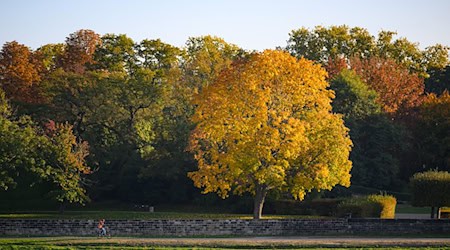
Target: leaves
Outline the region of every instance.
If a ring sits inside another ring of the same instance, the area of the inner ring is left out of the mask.
[[[39,101],[39,92],[36,86],[41,79],[39,67],[35,59],[34,55],[28,47],[13,41],[4,44],[0,54],[0,80],[1,78],[0,86],[8,97],[15,101],[30,103],[35,103]]]
[[[336,184],[349,185],[349,172],[352,164],[348,159],[351,143],[341,118],[330,113],[332,92],[326,89],[328,85],[325,80],[326,73],[318,66],[305,59],[297,60],[284,52],[276,51],[266,51],[260,54],[253,54],[246,60],[237,61],[229,68],[223,71],[219,78],[193,99],[197,107],[193,120],[197,125],[190,138],[189,150],[195,154],[195,158],[198,162],[198,171],[189,173],[196,186],[203,187],[205,193],[216,192],[225,198],[232,189],[235,193],[256,192],[255,188],[263,185],[267,190],[276,189],[288,189],[297,198],[302,199],[305,192],[314,189],[330,189]]]
[[[371,88],[377,92],[379,96],[378,102],[382,107],[384,111],[391,114],[415,107],[420,104],[422,96],[424,92],[424,86],[423,79],[414,73],[410,73],[406,67],[402,66],[390,59],[385,59],[377,57],[372,57],[368,59],[353,58],[351,62],[351,67],[369,86]]]
[[[35,182],[42,180],[47,180],[55,184],[54,192],[57,194],[55,198],[59,201],[65,201],[82,203],[87,200],[86,191],[83,185],[83,175],[90,173],[90,169],[85,163],[85,159],[88,154],[88,147],[87,143],[82,141],[78,142],[72,131],[72,126],[65,124],[56,124],[49,122],[46,127],[46,134],[43,134],[37,126],[27,117],[22,117],[16,121],[7,116],[7,112],[0,117],[0,188],[7,190],[16,184],[15,180],[20,172],[28,172],[35,175]],[[4,99],[4,95],[0,91],[0,99]],[[3,111],[8,108],[1,107]],[[7,105],[4,101],[1,105]]]

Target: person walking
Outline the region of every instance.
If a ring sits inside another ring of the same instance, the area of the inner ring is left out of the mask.
[[[105,225],[105,219],[100,219],[98,223],[98,227],[97,225],[98,231],[98,236],[99,238],[103,236],[106,236],[107,233]]]

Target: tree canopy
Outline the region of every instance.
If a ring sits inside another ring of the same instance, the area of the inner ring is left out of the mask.
[[[305,59],[297,60],[285,52],[267,50],[260,54],[253,54],[246,60],[237,61],[229,68],[224,70],[217,79],[195,98],[197,108],[193,118],[196,127],[191,135],[189,150],[193,152],[198,163],[198,170],[189,174],[196,186],[203,187],[205,193],[216,192],[225,198],[231,190],[237,193],[251,192],[255,197],[254,218],[260,218],[264,199],[268,191],[275,189],[287,189],[296,199],[303,199],[306,193],[314,189],[329,189],[338,184],[349,186],[351,163],[348,159],[351,143],[341,117],[331,113],[331,99],[334,93],[327,89],[328,84],[325,80],[326,72],[317,65]]]
[[[326,190],[335,185],[349,185],[351,168],[351,184],[381,190],[408,192],[407,180],[416,172],[436,168],[448,170],[448,101],[449,73],[448,46],[436,44],[423,49],[417,44],[390,31],[382,31],[372,36],[365,28],[342,26],[318,27],[311,29],[301,28],[291,32],[287,46],[279,51],[253,52],[247,51],[218,37],[208,35],[188,38],[184,46],[177,47],[156,38],[136,41],[124,34],[99,34],[86,28],[68,35],[64,43],[44,45],[35,50],[15,41],[5,43],[0,52],[0,187],[7,192],[0,192],[0,200],[22,196],[30,185],[43,196],[67,202],[114,200],[139,204],[210,202],[215,205],[219,199],[215,194],[204,196],[192,184],[192,180],[206,192],[215,192],[223,196],[239,194],[256,195],[255,214],[259,214],[265,196],[302,199],[313,189]],[[238,200],[236,196],[220,202],[232,204]],[[354,144],[349,156],[350,143],[348,135]],[[312,195],[334,195],[327,192]]]

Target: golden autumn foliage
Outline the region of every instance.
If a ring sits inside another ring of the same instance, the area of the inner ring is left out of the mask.
[[[15,101],[30,103],[35,103],[39,102],[39,94],[37,88],[37,86],[41,79],[39,68],[39,64],[36,59],[36,55],[26,46],[13,41],[14,42],[8,42],[4,44],[0,53],[0,86],[9,98]]]
[[[348,130],[344,125],[341,116],[331,113],[331,103],[334,93],[327,89],[326,73],[321,67],[306,59],[298,60],[285,52],[267,50],[260,54],[254,54],[246,60],[237,61],[229,68],[223,71],[214,83],[205,88],[194,100],[197,108],[192,120],[197,125],[190,138],[189,150],[195,154],[195,158],[198,162],[198,170],[188,174],[197,187],[204,188],[204,193],[215,192],[225,199],[230,191],[240,194],[250,192],[263,201],[267,191],[274,189],[288,191],[297,199],[303,199],[306,193],[314,189],[329,189],[338,184],[349,186],[351,165],[349,154],[352,143],[348,135]]]

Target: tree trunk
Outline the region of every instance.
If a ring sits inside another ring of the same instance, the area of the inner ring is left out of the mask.
[[[431,208],[431,214],[430,218],[433,219],[434,219],[435,212],[435,208],[433,205]]]
[[[262,215],[262,212],[265,199],[267,192],[267,188],[263,185],[256,184],[256,192],[254,200],[254,206],[253,215],[253,219],[261,219]]]

